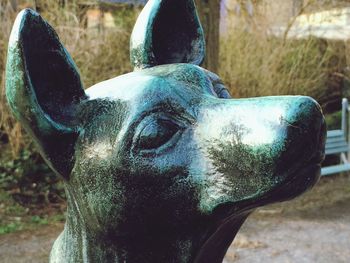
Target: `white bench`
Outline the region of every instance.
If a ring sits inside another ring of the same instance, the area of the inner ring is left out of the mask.
[[[340,154],[340,164],[324,167],[323,167],[321,171],[321,175],[324,176],[343,172],[350,171],[350,162],[349,157],[350,159],[349,138],[349,110],[350,112],[348,100],[345,97],[342,101],[342,114],[341,116],[342,120],[341,125],[341,130],[333,130],[327,131],[326,145],[325,150],[325,155],[329,155]]]

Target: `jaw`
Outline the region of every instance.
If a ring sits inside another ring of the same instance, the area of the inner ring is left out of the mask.
[[[320,177],[320,164],[311,164],[299,170],[296,174],[289,176],[289,179],[277,188],[271,191],[261,198],[254,200],[243,201],[235,204],[230,203],[222,204],[214,210],[215,217],[224,219],[216,219],[217,223],[214,229],[208,235],[204,244],[201,248],[194,262],[197,263],[221,263],[229,247],[233,241],[239,230],[251,212],[253,212],[255,208],[276,202],[286,201],[294,198],[305,192],[316,184]]]
[[[256,208],[278,202],[282,202],[290,200],[295,198],[312,188],[319,180],[320,176],[321,165],[318,163],[314,164],[310,164],[304,167],[288,177],[285,181],[276,186],[272,189],[266,192],[261,195],[257,195],[253,198],[239,201],[229,202],[220,205],[215,209],[213,213],[218,217],[227,219],[234,218],[235,214],[239,216],[251,213]]]
[[[172,262],[221,263],[229,247],[238,231],[248,215],[248,213],[222,220],[214,219],[204,227],[193,226],[193,229],[185,229],[172,233],[161,231],[150,236],[144,235],[137,237],[125,237],[117,239],[107,240],[106,238],[100,239],[85,226],[81,224],[74,225],[80,221],[68,219],[64,231],[56,241],[52,251],[50,261],[51,263],[76,262],[143,262],[147,263],[156,262]],[[71,246],[66,246],[66,242],[70,242]]]

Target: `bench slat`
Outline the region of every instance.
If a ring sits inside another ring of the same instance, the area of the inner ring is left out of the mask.
[[[330,175],[332,174],[339,173],[343,172],[348,171],[350,170],[350,164],[339,164],[341,165],[336,165],[322,168],[321,171],[321,175],[324,176]]]
[[[327,155],[346,152],[350,149],[349,148],[348,146],[344,146],[344,147],[333,148],[327,149],[325,150],[325,154]]]
[[[326,149],[334,148],[343,147],[349,146],[348,145],[346,141],[345,141],[338,141],[340,142],[336,142],[326,143],[326,147],[325,145]]]
[[[344,136],[344,131],[340,130],[329,130],[331,131],[327,131],[327,138],[335,137],[340,136]]]
[[[331,137],[326,139],[326,143],[329,143],[341,141],[346,141],[345,137],[343,136],[339,136],[337,137]]]

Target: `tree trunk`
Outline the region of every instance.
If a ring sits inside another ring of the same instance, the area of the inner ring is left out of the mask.
[[[218,71],[219,61],[219,40],[220,18],[220,0],[195,0],[197,7],[200,19],[205,33],[206,43],[206,57],[204,62],[203,67],[211,71],[216,72]]]

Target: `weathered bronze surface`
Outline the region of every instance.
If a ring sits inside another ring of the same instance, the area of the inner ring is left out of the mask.
[[[6,90],[8,101],[15,115],[32,137],[46,161],[65,183],[68,204],[67,221],[64,230],[55,243],[51,253],[50,262],[128,262],[134,263],[161,262],[221,262],[228,247],[246,218],[256,207],[296,197],[314,185],[319,177],[324,151],[325,125],[321,109],[312,98],[301,96],[292,96],[239,99],[232,99],[217,75],[199,67],[205,52],[203,34],[192,0],[150,0],[137,21],[131,40],[131,61],[135,68],[134,72],[100,83],[84,91],[76,66],[52,28],[34,11],[27,9],[19,14],[14,25],[9,45],[6,79]]]

